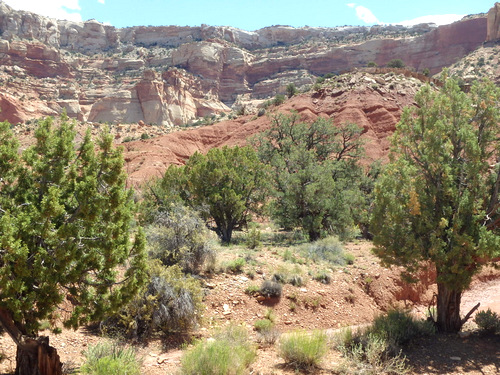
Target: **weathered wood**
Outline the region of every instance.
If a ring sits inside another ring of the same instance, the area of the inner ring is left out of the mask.
[[[62,365],[56,349],[50,346],[48,337],[39,337],[35,339],[25,339],[22,345],[17,347],[16,360],[16,368],[15,375],[62,375]]]

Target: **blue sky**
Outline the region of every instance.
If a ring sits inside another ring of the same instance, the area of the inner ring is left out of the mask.
[[[162,0],[3,0],[15,9],[27,10],[55,18],[82,21],[93,19],[118,27],[160,25],[198,26],[202,24],[221,26],[231,26],[251,31],[267,26],[278,25],[330,27],[348,25],[401,24],[412,24],[422,22],[451,23],[465,15],[486,12],[493,6],[495,0],[478,0],[472,1],[440,0],[400,1],[386,0],[343,1],[305,0],[184,0],[178,1]]]

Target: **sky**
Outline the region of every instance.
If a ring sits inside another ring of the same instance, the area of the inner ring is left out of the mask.
[[[231,26],[250,31],[273,25],[288,25],[296,27],[330,27],[350,25],[398,24],[409,25],[425,22],[433,22],[437,24],[448,24],[460,19],[465,15],[486,12],[494,5],[495,0],[398,0],[367,0],[354,2],[350,0],[345,1],[329,0],[185,0],[177,1],[163,0],[2,0],[15,9],[26,10],[54,18],[81,21],[92,19],[118,27],[160,25],[197,26],[204,24],[215,26]]]

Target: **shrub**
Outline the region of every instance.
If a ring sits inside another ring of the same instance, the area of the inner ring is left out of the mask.
[[[213,339],[199,342],[190,350],[183,355],[181,362],[181,373],[187,375],[196,375],[200,374],[207,375],[224,375],[229,374],[234,375],[243,374],[247,368],[253,361],[256,355],[256,349],[249,341],[246,331],[242,327],[230,326],[226,330],[219,333]]]
[[[406,364],[406,358],[399,353],[396,356],[388,358],[386,354],[388,350],[386,340],[375,336],[369,335],[364,346],[359,344],[351,348],[348,352],[343,351],[346,358],[344,363],[340,365],[337,371],[342,374],[387,374],[402,375],[407,374],[411,371]]]
[[[325,271],[321,271],[313,275],[313,279],[324,284],[329,284],[331,281],[331,276]]]
[[[123,335],[129,338],[142,340],[152,336],[155,332],[165,333],[189,330],[198,323],[202,306],[203,291],[198,281],[193,277],[183,274],[179,266],[163,267],[157,260],[150,265],[150,281],[134,299],[119,313],[103,322],[103,327],[106,333]]]
[[[254,295],[259,293],[260,291],[260,287],[256,285],[252,284],[245,289],[245,293],[250,295]]]
[[[377,67],[377,64],[373,61],[371,61],[367,63],[367,67]]]
[[[386,314],[376,318],[371,326],[364,330],[354,332],[350,329],[345,330],[336,336],[336,345],[347,358],[347,366],[350,370],[349,373],[388,373],[403,374],[409,372],[405,362],[405,358],[401,356],[401,346],[407,343],[412,339],[419,336],[432,335],[435,331],[434,325],[430,322],[413,318],[408,312],[396,310],[392,310]]]
[[[273,105],[278,106],[284,103],[286,99],[286,97],[285,96],[281,94],[277,94],[273,100]]]
[[[261,244],[261,232],[257,227],[256,225],[251,225],[247,235],[246,242],[246,246],[250,249],[254,249],[258,248]]]
[[[288,363],[298,368],[309,368],[317,366],[323,357],[327,352],[327,334],[323,331],[315,331],[311,332],[297,331],[281,337],[278,349],[279,355]]]
[[[387,67],[394,68],[404,68],[405,66],[404,62],[400,59],[393,59],[387,63]]]
[[[272,329],[274,326],[273,322],[268,319],[260,319],[262,320],[257,320],[254,324],[254,329],[258,332],[268,331]]]
[[[245,265],[246,265],[246,262],[244,258],[239,257],[233,260],[229,261],[224,264],[224,269],[227,271],[235,273],[240,273]]]
[[[342,244],[338,238],[334,236],[330,236],[302,246],[302,250],[305,256],[309,258],[315,262],[322,260],[332,264],[339,265],[343,265],[350,261],[350,257],[344,254],[344,249]]]
[[[289,98],[290,98],[297,94],[298,91],[294,83],[291,83],[287,85],[286,89],[286,93],[288,97]]]
[[[496,332],[500,333],[500,316],[496,313],[489,309],[487,310],[478,312],[475,317],[474,321],[478,326],[480,330],[489,333],[496,333]]]
[[[142,133],[140,138],[142,139],[140,140],[145,140],[150,138],[149,134],[147,133]]]
[[[147,235],[149,247],[149,254],[151,258],[160,260],[164,265],[169,266],[177,264],[186,272],[194,273],[198,273],[205,262],[215,262],[215,251],[211,246],[209,240],[209,234],[205,224],[196,212],[189,208],[178,203],[173,203],[168,212],[162,212],[158,214],[153,224],[147,228]]]
[[[379,337],[381,337],[385,339],[399,347],[406,344],[415,337],[431,335],[435,333],[435,328],[432,322],[415,319],[408,311],[392,310],[383,315],[377,317],[367,332]]]
[[[270,298],[277,297],[277,298],[281,297],[282,293],[282,287],[280,283],[274,281],[266,280],[262,283],[260,290],[260,294],[266,297]]]
[[[85,361],[80,370],[80,374],[99,375],[121,375],[125,374],[130,375],[140,375],[140,364],[136,357],[135,351],[131,348],[115,343],[112,344],[104,342],[89,347],[84,353]]]

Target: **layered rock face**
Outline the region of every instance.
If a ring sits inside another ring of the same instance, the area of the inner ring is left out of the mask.
[[[400,58],[409,66],[417,70],[428,69],[434,74],[481,45],[494,27],[486,17],[473,18],[442,27],[425,24],[409,28],[394,26],[325,28],[295,28],[284,26],[274,26],[251,32],[228,27],[214,27],[203,25],[199,27],[136,27],[117,29],[92,20],[82,23],[54,20],[27,12],[17,11],[0,2],[0,108],[0,120],[23,122],[39,116],[56,114],[65,109],[69,115],[82,121],[120,123],[142,122],[170,126],[190,123],[201,117],[227,112],[243,96],[253,99],[267,98],[283,92],[290,82],[301,88],[313,84],[318,75],[341,72],[365,66],[370,60],[382,65],[395,58]]]
[[[496,41],[500,39],[500,3],[497,2],[489,11],[487,15],[487,41]]]

